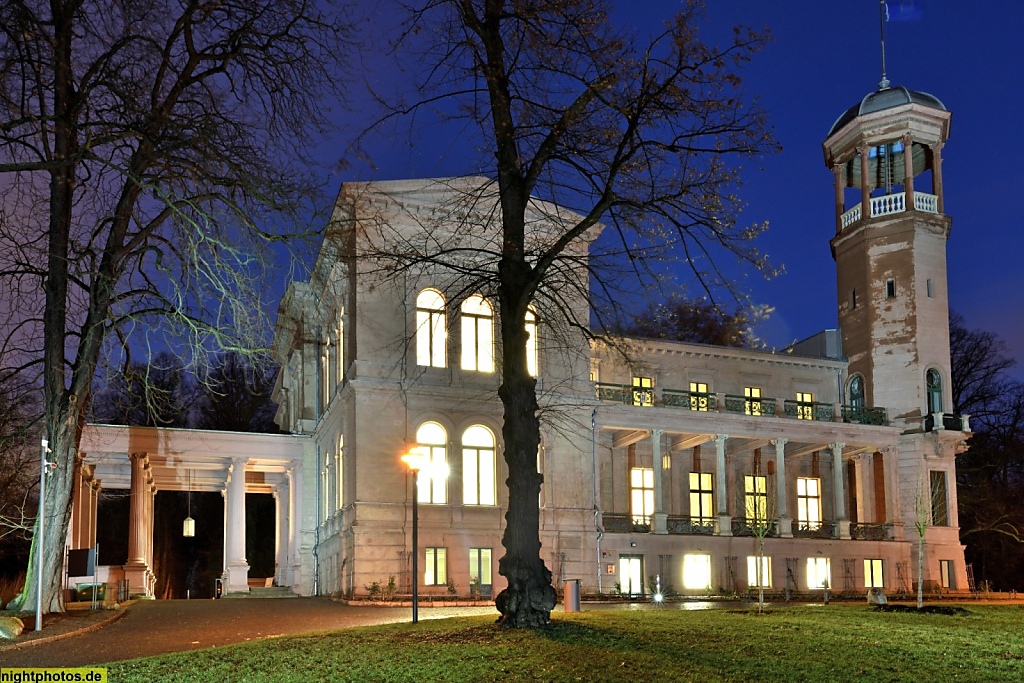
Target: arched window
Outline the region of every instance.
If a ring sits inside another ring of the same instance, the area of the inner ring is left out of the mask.
[[[933,368],[926,371],[927,408],[929,413],[939,413],[943,412],[942,382],[939,371]]]
[[[417,451],[429,460],[429,468],[421,471],[418,476],[418,503],[424,503],[443,504],[447,503],[447,469],[446,449],[447,437],[445,429],[439,424],[435,422],[426,422],[418,428],[416,433]]]
[[[446,367],[446,328],[445,301],[440,292],[432,289],[426,289],[419,293],[416,302],[416,325],[417,365],[432,367]]]
[[[494,437],[490,430],[480,425],[472,425],[462,435],[463,457],[463,502],[467,505],[495,505],[495,458]]]
[[[462,342],[461,369],[483,372],[494,372],[494,355],[493,308],[481,295],[472,295],[465,300],[461,307]]]
[[[527,365],[528,373],[533,377],[538,377],[538,349],[537,336],[538,330],[536,314],[532,307],[527,309],[525,316],[525,326],[528,337],[526,345]]]
[[[856,408],[863,408],[865,404],[864,383],[862,376],[858,375],[854,375],[851,379],[849,385],[849,406]]]

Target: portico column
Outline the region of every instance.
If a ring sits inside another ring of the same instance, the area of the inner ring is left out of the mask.
[[[842,216],[845,212],[844,191],[844,172],[845,164],[838,164],[833,168],[834,176],[835,206],[836,218],[836,231],[837,235],[841,231],[842,223]]]
[[[95,547],[97,540],[98,499],[101,488],[101,480],[93,479],[90,483],[89,489],[90,495],[88,508],[89,512],[89,517],[88,534],[87,538],[88,542],[88,547]]]
[[[279,586],[287,585],[286,578],[288,558],[289,513],[289,490],[286,476],[279,484],[274,494],[276,505],[276,525],[275,580]]]
[[[248,592],[248,565],[245,556],[246,523],[245,516],[245,474],[246,458],[233,458],[227,488],[227,509],[228,515],[226,548],[227,564],[227,592]]]
[[[915,210],[914,200],[913,167],[913,157],[912,153],[913,145],[913,139],[910,133],[907,133],[900,138],[904,146],[904,162],[905,166],[904,183],[904,189],[906,200],[906,211]]]
[[[664,509],[662,477],[663,473],[661,445],[663,430],[655,429],[651,433],[653,460],[654,490],[654,517],[653,532],[659,534],[667,534],[667,515]]]
[[[125,566],[125,577],[129,583],[129,594],[148,596],[148,567],[145,555],[148,545],[146,534],[148,528],[146,517],[146,499],[148,495],[148,483],[147,479],[148,457],[146,453],[129,454],[131,470],[130,475],[130,506],[128,552],[128,561]]]
[[[847,515],[842,462],[842,453],[845,443],[834,443],[830,445],[833,455],[833,481],[834,503],[834,515],[837,527],[838,537],[844,539],[850,539],[850,523]]]
[[[727,435],[723,434],[714,435],[716,447],[715,499],[719,526],[718,532],[720,536],[731,536],[731,518],[728,514],[726,483],[726,469],[725,446]]]
[[[303,558],[302,545],[303,541],[302,532],[304,496],[302,471],[301,464],[294,464],[289,470],[289,486],[291,503],[289,552],[291,556],[291,573],[289,582],[295,592],[302,594],[311,594],[313,585],[306,586],[302,566]]]
[[[941,150],[944,144],[940,142],[931,147],[932,153],[932,190],[937,198],[937,210],[939,214],[944,214],[944,204],[941,162]]]
[[[779,532],[781,537],[792,537],[792,520],[788,513],[788,493],[785,469],[785,446],[788,439],[780,438],[771,440],[775,450],[776,460],[776,489],[777,515],[779,519]]]
[[[861,216],[862,220],[866,220],[871,217],[870,204],[870,197],[871,189],[868,184],[869,180],[868,166],[869,164],[869,147],[859,147],[858,152],[861,161],[860,172],[861,198]]]

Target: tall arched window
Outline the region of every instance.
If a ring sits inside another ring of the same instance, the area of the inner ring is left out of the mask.
[[[462,435],[463,457],[463,502],[467,505],[495,505],[495,458],[494,437],[490,430],[480,425],[472,425]]]
[[[525,317],[525,326],[528,336],[526,348],[528,373],[533,377],[538,377],[538,349],[537,336],[538,330],[536,314],[532,307],[527,309]]]
[[[939,413],[943,412],[942,382],[939,371],[933,368],[926,371],[927,408],[929,413]]]
[[[418,479],[418,502],[423,503],[443,504],[447,503],[447,473],[448,469],[446,455],[447,434],[444,428],[436,422],[426,422],[419,427],[416,433],[417,451],[429,460],[429,467],[419,472]]]
[[[856,408],[863,408],[865,404],[864,382],[862,376],[858,375],[854,375],[851,379],[849,385],[849,406]]]
[[[445,301],[440,292],[432,289],[426,289],[419,293],[416,302],[416,325],[417,365],[432,367],[446,367],[446,326]]]
[[[493,310],[488,301],[479,295],[472,295],[465,300],[461,307],[462,342],[461,369],[483,372],[494,372],[494,355]]]

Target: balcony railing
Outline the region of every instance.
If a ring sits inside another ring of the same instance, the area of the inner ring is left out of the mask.
[[[716,535],[718,526],[717,519],[704,517],[672,516],[667,517],[667,530],[669,534],[694,535]]]
[[[855,540],[878,541],[885,541],[893,539],[893,529],[891,524],[865,523],[851,523],[850,528],[850,537]]]
[[[649,533],[651,529],[649,522],[640,522],[633,516],[628,514],[608,513],[602,514],[602,527],[606,533]]]
[[[906,192],[900,192],[871,198],[869,204],[871,213],[870,217],[889,215],[906,211]],[[938,196],[914,191],[914,210],[930,213],[938,213]],[[841,215],[840,224],[843,229],[862,219],[862,206],[859,202],[853,207]]]
[[[835,538],[835,525],[831,522],[796,522],[792,529],[793,536],[799,538],[813,538],[828,539]]]
[[[633,404],[633,387],[629,385],[625,385],[597,382],[595,385],[596,398],[601,401]]]
[[[774,416],[776,413],[776,407],[777,403],[776,399],[763,397],[755,398],[726,394],[724,398],[725,410],[728,412],[740,413],[755,416]]]
[[[928,432],[940,429],[950,431],[969,431],[968,420],[968,416],[964,416],[952,414],[936,413],[926,415],[924,423],[924,430]],[[940,420],[938,416],[942,416]]]
[[[757,520],[740,517],[734,517],[731,521],[731,528],[733,536],[738,536],[755,537],[763,535],[769,537],[775,537],[779,536],[777,520]]]
[[[886,408],[844,405],[842,407],[842,418],[844,422],[871,425],[885,425],[887,422]]]
[[[786,416],[800,419],[809,420],[834,421],[835,412],[833,404],[820,402],[808,401],[799,401],[786,399],[784,403],[784,412]]]

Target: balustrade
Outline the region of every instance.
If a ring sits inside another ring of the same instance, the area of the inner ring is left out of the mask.
[[[870,198],[870,218],[905,212],[907,208],[905,191],[881,196]],[[938,199],[937,195],[920,192],[914,192],[914,210],[938,214]],[[862,205],[858,203],[840,216],[840,228],[846,228],[862,219]]]

